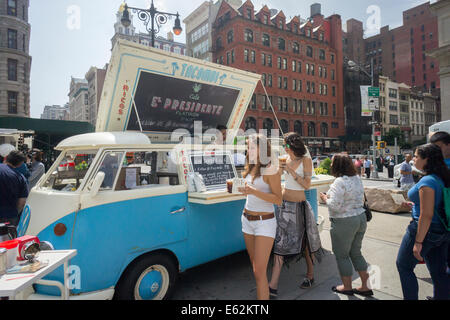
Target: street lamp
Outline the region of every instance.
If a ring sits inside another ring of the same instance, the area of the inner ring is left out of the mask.
[[[375,110],[373,110],[372,115],[372,120],[370,123],[372,126],[372,137],[373,159],[373,164],[375,168],[374,175],[373,173],[373,178],[379,178],[378,176],[378,172],[376,164],[376,151],[375,144],[376,146],[375,135],[375,126],[377,123],[374,118],[375,118]],[[373,88],[374,84],[374,72],[373,68],[374,64],[374,59],[372,56],[371,61],[370,67],[371,69],[371,73],[369,74],[365,69],[355,62],[350,60],[347,63],[351,68],[356,67],[365,74],[371,79],[371,85]]]
[[[173,31],[175,35],[180,35],[182,31],[181,25],[178,12],[175,14],[157,11],[152,0],[151,5],[149,9],[145,9],[130,7],[125,3],[125,6],[121,5],[121,8],[123,8],[123,12],[121,20],[122,25],[127,28],[131,25],[130,15],[128,10],[132,9],[134,13],[137,13],[140,20],[144,22],[146,29],[151,35],[151,41],[152,47],[154,47],[155,35],[160,32],[161,25],[165,24],[172,16],[176,17],[174,26]]]

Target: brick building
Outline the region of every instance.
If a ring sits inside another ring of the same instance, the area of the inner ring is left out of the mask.
[[[436,15],[430,10],[430,1],[403,12],[403,25],[390,31],[389,26],[382,27],[378,35],[363,39],[362,22],[354,19],[347,20],[347,31],[344,35],[344,56],[351,60],[369,66],[373,58],[375,79],[380,75],[388,77],[397,83],[404,83],[409,86],[418,88],[424,91],[434,91],[440,88],[439,74],[439,64],[437,60],[427,56],[426,52],[438,47],[438,21]]]
[[[297,16],[288,21],[282,11],[272,10],[265,6],[256,12],[251,0],[247,0],[240,8],[236,9],[226,2],[222,3],[213,26],[212,36],[213,42],[213,61],[236,68],[260,74],[270,100],[276,113],[283,132],[295,131],[302,135],[313,153],[334,151],[340,148],[339,136],[345,136],[345,126],[343,100],[343,69],[341,17],[335,14],[327,18],[320,14],[320,5],[316,4],[312,6],[312,16],[305,20]],[[259,83],[243,122],[242,129],[276,129],[278,126],[265,94],[263,86]]]

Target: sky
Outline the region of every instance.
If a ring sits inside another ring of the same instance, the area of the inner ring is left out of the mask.
[[[116,21],[116,14],[123,0],[32,0],[30,4],[29,14],[31,27],[30,54],[32,58],[31,79],[31,118],[40,118],[45,105],[63,105],[67,103],[71,77],[83,78],[91,66],[102,68],[111,58],[111,39],[114,34],[114,25]],[[369,36],[376,34],[379,27],[389,25],[391,29],[402,25],[402,12],[408,9],[429,1],[419,0],[319,0],[315,1],[293,0],[252,0],[257,11],[265,5],[283,11],[288,19],[296,15],[306,18],[310,16],[310,5],[317,2],[322,4],[322,14],[327,17],[333,14],[340,14],[344,25],[348,19],[353,18],[362,21]],[[156,10],[173,13],[179,12],[181,21],[205,1],[203,0],[154,0]],[[127,5],[142,8],[149,8],[151,0],[129,0]],[[173,26],[175,20],[171,19],[158,35],[165,37]],[[137,32],[146,32],[143,24],[136,16],[133,22]],[[175,36],[175,41],[185,43],[185,31],[179,36]]]

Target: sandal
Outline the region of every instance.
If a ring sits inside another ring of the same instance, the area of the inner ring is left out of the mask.
[[[342,291],[338,290],[336,286],[333,286],[331,290],[336,293],[342,294],[350,296],[353,296],[354,295],[354,291],[352,290],[344,290]]]
[[[365,291],[360,291],[356,289],[353,289],[353,293],[356,294],[364,296],[373,296],[374,294],[375,293],[371,290]]]
[[[312,287],[314,283],[314,279],[310,279],[306,277],[307,278],[304,278],[303,282],[300,286],[300,288],[305,289],[311,288]]]
[[[277,289],[272,289],[269,285],[269,293],[270,297],[276,298],[278,295]]]

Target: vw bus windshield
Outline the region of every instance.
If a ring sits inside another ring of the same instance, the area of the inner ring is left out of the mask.
[[[89,150],[87,151],[67,151],[58,163],[52,167],[54,170],[43,184],[42,188],[61,191],[72,192],[77,191],[83,181],[88,170],[92,164],[98,150]]]

